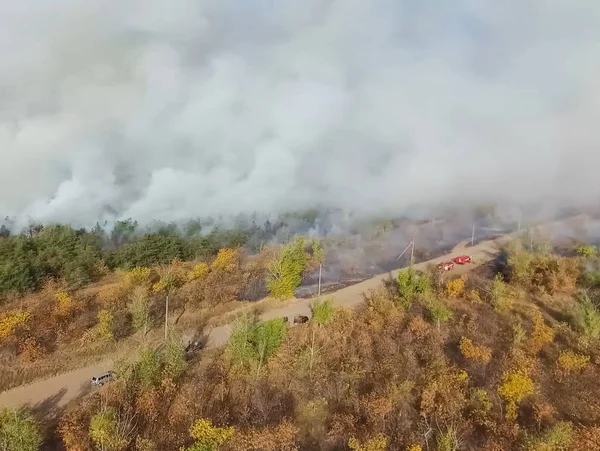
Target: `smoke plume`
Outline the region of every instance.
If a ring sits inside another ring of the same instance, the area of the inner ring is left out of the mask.
[[[274,212],[315,206],[334,207],[372,214],[406,211],[411,206],[446,206],[487,201],[572,203],[594,201],[599,195],[600,136],[596,129],[600,114],[600,3],[592,0],[509,0],[504,2],[412,0],[308,0],[297,2],[258,0],[124,0],[2,1],[0,7],[0,145],[1,213],[24,220],[59,221],[85,225],[108,219],[133,217],[141,222],[254,212]]]

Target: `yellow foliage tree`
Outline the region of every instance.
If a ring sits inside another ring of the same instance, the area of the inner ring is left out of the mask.
[[[480,345],[476,345],[469,339],[465,337],[462,337],[459,345],[461,352],[465,358],[477,361],[486,364],[490,361],[492,356],[492,352],[491,348],[484,346]]]
[[[55,295],[56,304],[53,310],[53,315],[57,318],[63,320],[69,318],[73,314],[76,309],[76,305],[73,299],[69,295],[67,292],[61,291]]]
[[[482,303],[482,299],[480,294],[478,290],[474,289],[471,289],[467,294],[467,299],[471,302],[475,304],[479,304]]]
[[[190,434],[196,443],[189,447],[180,449],[180,451],[212,451],[217,450],[219,446],[226,442],[233,436],[235,431],[233,427],[221,428],[213,426],[211,421],[207,419],[200,419],[195,421],[190,430]]]
[[[188,273],[186,277],[188,281],[190,281],[200,279],[206,277],[209,271],[209,267],[207,263],[202,262],[197,264],[196,264],[192,270]]]
[[[503,376],[501,385],[498,388],[498,393],[503,397],[507,404],[506,409],[506,418],[511,421],[516,419],[518,403],[526,397],[534,393],[534,384],[530,377],[520,372],[506,372]]]
[[[388,440],[386,436],[382,434],[379,434],[374,437],[367,440],[362,444],[354,437],[350,437],[348,444],[349,448],[355,451],[383,451],[387,449],[387,444]]]
[[[569,350],[570,351],[561,351],[559,357],[557,361],[558,368],[564,372],[569,373],[575,371],[581,371],[588,366],[590,361],[590,357],[586,355],[579,354]]]
[[[533,315],[533,329],[532,334],[530,338],[528,348],[531,353],[536,354],[543,348],[545,344],[552,342],[554,338],[554,333],[553,329],[549,326],[545,324],[542,314],[537,310]]]
[[[111,309],[117,308],[123,304],[127,298],[127,289],[132,285],[120,283],[113,284],[103,287],[98,293],[96,299],[102,308]]]
[[[448,297],[453,298],[458,298],[462,296],[464,292],[465,288],[465,284],[466,280],[464,276],[453,280],[449,280],[445,285],[445,292]]]
[[[228,272],[232,272],[235,271],[239,264],[240,260],[240,255],[238,249],[227,248],[219,249],[219,250],[217,255],[211,266],[213,270],[220,270]]]
[[[140,286],[148,284],[150,280],[151,272],[150,268],[144,267],[136,267],[124,273],[124,281],[130,286]]]
[[[100,310],[98,313],[98,323],[95,330],[97,337],[107,340],[113,340],[114,338],[112,330],[113,326],[113,315],[110,311],[104,310]]]
[[[17,329],[27,327],[27,323],[31,316],[30,312],[20,311],[15,312],[10,312],[3,315],[0,319],[0,342],[4,340],[13,336]]]

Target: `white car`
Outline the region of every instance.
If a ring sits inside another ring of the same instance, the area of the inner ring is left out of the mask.
[[[110,371],[98,377],[95,376],[91,378],[91,384],[97,386],[101,386],[115,378],[115,376],[114,372]]]

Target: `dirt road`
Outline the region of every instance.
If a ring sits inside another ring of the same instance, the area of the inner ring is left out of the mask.
[[[28,405],[46,410],[55,407],[61,407],[85,393],[91,389],[90,378],[112,368],[112,362],[108,361],[103,363],[80,369],[13,389],[0,393],[0,407],[16,407]],[[467,247],[467,241],[458,244],[451,253],[415,265],[415,269],[423,269],[429,264],[436,264],[450,259],[458,255],[465,254],[472,255],[473,263],[465,265],[456,265],[452,275],[461,274],[491,260],[497,255],[499,250],[498,245],[510,239],[511,235],[507,235],[495,240],[483,241],[472,247]],[[327,295],[327,298],[331,298],[336,306],[355,307],[363,301],[363,293],[381,286],[381,282],[391,275],[387,273],[379,275],[355,285],[349,286]],[[269,319],[286,316],[291,320],[294,315],[310,315],[310,299],[305,299],[291,301],[279,309],[271,310],[261,315],[261,319]],[[214,327],[208,334],[206,341],[206,347],[217,347],[226,343],[230,334],[230,326]],[[558,221],[537,227],[544,233],[552,233],[553,227],[559,226],[566,221]],[[392,277],[397,276],[398,270],[391,272]]]

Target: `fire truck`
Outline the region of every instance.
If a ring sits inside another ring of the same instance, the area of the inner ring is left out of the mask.
[[[464,264],[471,263],[471,257],[467,255],[464,255],[454,258],[454,263],[462,265]]]
[[[437,265],[437,268],[442,271],[451,271],[454,267],[454,262],[450,261],[446,261],[448,262],[444,262]]]

